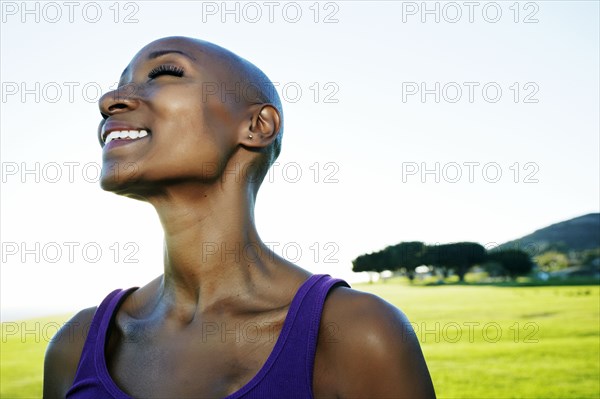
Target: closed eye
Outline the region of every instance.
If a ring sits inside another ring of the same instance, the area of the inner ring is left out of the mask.
[[[159,76],[164,75],[169,75],[178,77],[182,77],[184,75],[184,71],[182,67],[177,66],[168,64],[163,64],[156,67],[149,72],[148,77],[150,79],[154,79]]]

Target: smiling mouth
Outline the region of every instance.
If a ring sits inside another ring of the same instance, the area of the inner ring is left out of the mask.
[[[113,131],[107,134],[104,141],[106,145],[107,144],[114,140],[134,140],[142,138],[148,136],[148,131],[144,130],[124,130],[122,131]]]

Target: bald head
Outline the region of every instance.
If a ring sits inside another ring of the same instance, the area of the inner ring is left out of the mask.
[[[257,104],[270,104],[278,111],[280,121],[279,130],[276,138],[269,147],[261,150],[264,155],[264,173],[280,154],[283,131],[283,111],[280,98],[273,84],[263,71],[247,60],[228,50],[213,43],[193,38],[178,36],[162,38],[150,43],[140,50],[134,59],[143,54],[148,58],[156,58],[171,53],[181,54],[197,63],[210,72],[215,79],[209,79],[203,87],[203,100],[214,95],[224,103],[232,107],[245,107]],[[129,67],[124,70],[122,77],[126,75]]]

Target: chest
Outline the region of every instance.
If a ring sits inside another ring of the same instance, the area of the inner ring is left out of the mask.
[[[109,374],[118,387],[131,396],[148,398],[181,397],[198,397],[199,392],[206,397],[223,398],[237,391],[252,380],[260,371],[272,352],[281,332],[283,320],[259,321],[207,321],[176,331],[167,327],[159,327],[139,322],[126,322],[113,329],[107,340],[105,353],[106,363]]]

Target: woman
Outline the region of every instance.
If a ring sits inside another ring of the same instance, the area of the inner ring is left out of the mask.
[[[151,203],[156,209],[164,230],[164,274],[141,288],[114,291],[96,308],[84,309],[59,331],[46,352],[44,379],[44,398],[347,398],[431,398],[436,395],[418,342],[406,317],[392,305],[375,296],[352,290],[344,281],[324,275],[313,275],[274,254],[260,239],[255,227],[253,211],[258,189],[268,169],[279,154],[283,129],[282,107],[274,87],[257,67],[215,44],[183,37],[168,37],[149,44],[136,55],[121,76],[119,90],[105,94],[99,102],[102,118],[98,135],[103,150],[102,189]]]

